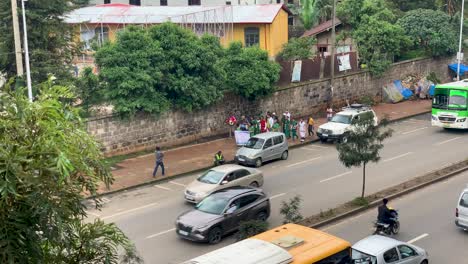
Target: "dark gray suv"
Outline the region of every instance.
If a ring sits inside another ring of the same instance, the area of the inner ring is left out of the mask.
[[[238,229],[241,221],[258,220],[266,221],[270,214],[270,205],[269,198],[259,189],[248,187],[232,187],[215,192],[205,198],[196,205],[194,209],[184,213],[179,216],[176,221],[176,231],[179,236],[185,239],[213,244],[220,242],[223,236]]]

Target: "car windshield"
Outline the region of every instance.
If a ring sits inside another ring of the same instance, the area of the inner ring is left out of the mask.
[[[209,170],[206,172],[197,179],[199,181],[205,183],[211,184],[215,184],[219,183],[222,178],[223,178],[224,174],[225,173],[213,170]]]
[[[196,209],[201,211],[204,212],[212,214],[220,215],[222,214],[224,209],[229,201],[228,197],[224,197],[217,195],[212,195],[208,196],[196,205]]]
[[[433,108],[438,109],[461,110],[466,110],[468,103],[467,95],[467,91],[458,90],[456,89],[444,90],[440,89],[436,89],[436,93],[433,99]]]
[[[352,249],[352,263],[361,264],[375,264],[377,263],[377,259],[376,257],[359,251],[354,249]]]
[[[331,122],[347,124],[350,124],[351,122],[351,116],[349,115],[344,115],[338,114],[332,117]]]
[[[253,137],[249,139],[245,146],[245,147],[255,149],[261,149],[264,143],[264,141],[265,140]]]

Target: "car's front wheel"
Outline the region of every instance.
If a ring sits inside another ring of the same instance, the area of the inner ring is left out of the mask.
[[[257,168],[262,166],[262,162],[261,158],[257,158],[255,162],[255,165]]]
[[[222,232],[221,228],[217,227],[215,227],[211,229],[208,234],[208,243],[211,244],[216,244],[220,242],[222,238]]]
[[[265,212],[261,212],[257,214],[256,219],[257,220],[262,221],[266,221],[268,217],[266,213]]]
[[[327,142],[327,139],[325,138],[320,138],[320,142],[323,143]]]
[[[287,150],[283,152],[281,158],[283,160],[287,160],[288,158],[288,151]]]

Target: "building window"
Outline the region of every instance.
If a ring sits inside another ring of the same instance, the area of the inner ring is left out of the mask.
[[[160,6],[167,6],[168,4],[167,0],[160,0]]]
[[[188,5],[201,5],[201,1],[199,0],[188,0]]]
[[[276,0],[276,3],[279,4],[281,3],[281,0]]]
[[[245,35],[245,46],[248,47],[256,45],[259,45],[259,28],[255,27],[249,27],[244,29]]]
[[[104,4],[110,4],[111,2],[111,0],[104,0]]]
[[[231,5],[231,1],[226,1],[226,5]]]
[[[100,46],[109,40],[109,28],[104,26],[105,27],[100,27],[100,26],[95,28],[95,34],[97,37],[98,44],[100,45]]]
[[[141,6],[141,0],[129,0],[129,4],[132,5]]]
[[[294,4],[294,0],[288,0],[289,5],[290,4]]]
[[[294,17],[292,16],[288,16],[288,25],[293,26],[294,24]]]

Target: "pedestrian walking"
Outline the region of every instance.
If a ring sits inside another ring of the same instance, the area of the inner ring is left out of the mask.
[[[164,154],[161,150],[160,147],[156,147],[155,155],[156,159],[156,164],[153,173],[153,177],[155,177],[158,169],[161,165],[162,171],[162,176],[166,175],[165,174],[165,171],[163,159],[164,159]]]
[[[296,120],[294,119],[292,119],[291,124],[291,132],[293,141],[296,139],[294,138],[298,138],[297,133],[298,124]]]
[[[309,115],[308,124],[308,135],[310,136],[314,135],[314,120],[311,115],[310,117]]]
[[[331,106],[332,105],[328,105],[326,112],[327,116],[327,120],[330,121],[331,121],[331,120],[333,116],[333,110]]]
[[[304,142],[306,134],[306,125],[305,121],[301,118],[299,123],[299,127],[300,141],[303,142]]]

